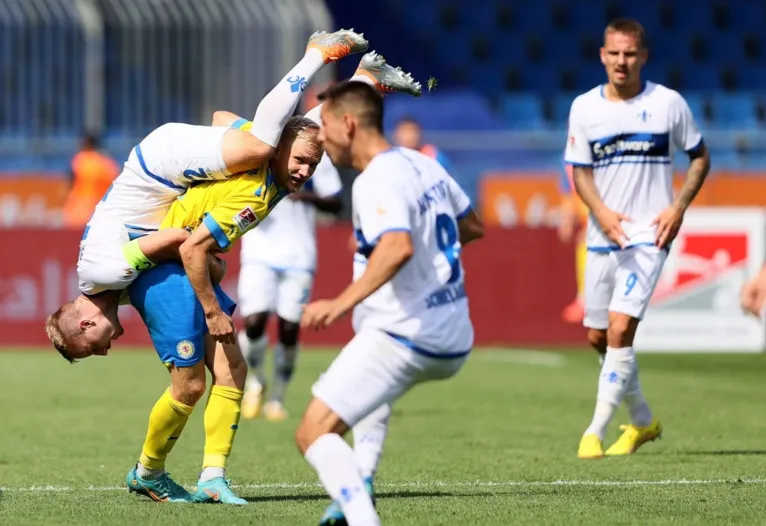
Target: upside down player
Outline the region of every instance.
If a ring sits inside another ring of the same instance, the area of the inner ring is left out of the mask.
[[[204,362],[213,372],[214,379],[205,413],[206,440],[203,468],[193,500],[207,502],[245,503],[230,491],[224,476],[226,462],[233,442],[238,420],[246,372],[246,366],[234,339],[215,346],[211,345],[210,317],[199,303],[183,268],[179,264],[167,263],[156,269],[149,270],[138,286],[129,290],[129,297],[137,306],[149,328],[162,361],[169,365],[172,388],[165,392],[152,410],[146,439],[139,463],[128,475],[129,487],[160,501],[189,501],[189,495],[168,477],[164,469],[165,459],[205,386]],[[209,224],[228,225],[226,236],[234,237],[236,231],[254,227],[288,191],[295,191],[307,180],[319,159],[320,148],[315,139],[317,124],[299,116],[277,126],[269,125],[278,148],[274,160],[236,179],[247,179],[248,214],[238,214],[241,208],[219,222],[212,215]],[[63,308],[49,318],[45,330],[59,352],[70,361],[96,354],[106,354],[112,340],[122,333],[117,316],[118,292],[102,284],[103,291],[95,297],[82,296],[74,310],[75,316],[90,315],[76,324],[67,324]],[[130,203],[117,201],[113,207],[118,213],[157,214],[159,209],[147,210],[147,203],[134,200]],[[309,65],[316,63],[316,41],[332,44],[338,38],[345,39],[349,32],[339,32],[333,36],[314,35],[307,51]],[[213,288],[216,307],[229,323],[233,304],[219,289]],[[155,163],[171,176],[177,164],[173,158],[162,161],[162,155],[178,152],[174,146],[167,151],[157,148]],[[136,264],[136,254],[125,253],[122,259],[106,260],[115,264],[107,269],[114,277],[116,268],[142,268]],[[205,209],[187,221],[177,212],[173,226],[177,231],[200,224]],[[341,55],[334,46],[327,46],[319,56],[320,62],[329,56],[334,59]],[[198,143],[200,151],[187,153],[203,156],[217,145]],[[125,184],[124,188],[135,190],[146,180],[133,173],[136,184]],[[145,170],[147,175],[167,186],[169,179],[159,177],[153,170]],[[153,243],[172,229],[145,236]],[[184,148],[183,137],[169,137],[177,147]],[[135,278],[135,272],[117,284],[124,287]],[[210,258],[206,255],[205,274],[209,275]],[[354,49],[344,44],[339,51],[348,53]],[[146,254],[139,251],[137,258],[146,262]],[[230,137],[225,128],[216,135]],[[193,201],[188,194],[179,203]],[[269,95],[283,95],[276,89]],[[106,213],[106,222],[114,218]],[[143,170],[146,161],[139,159]]]
[[[140,271],[164,259],[178,257],[179,247],[189,235],[181,230],[156,231],[174,200],[196,182],[227,179],[232,174],[261,169],[271,163],[281,184],[288,184],[291,176],[287,169],[290,145],[279,139],[297,105],[306,84],[325,64],[367,49],[368,43],[362,36],[350,31],[341,30],[334,33],[317,32],[309,39],[305,56],[264,98],[258,107],[251,128],[247,131],[228,126],[225,112],[215,113],[213,126],[195,126],[177,123],[164,124],[148,135],[131,153],[122,172],[98,205],[83,234],[78,262],[80,297],[62,306],[49,320],[48,330],[68,353],[106,353],[112,338],[122,333],[116,313],[121,293]],[[219,341],[232,342],[235,338],[230,319],[216,306],[212,311],[205,311],[210,334]],[[134,243],[127,242],[137,236],[144,236]],[[278,149],[282,158],[273,159]]]
[[[316,262],[316,240],[314,207],[330,211],[339,209],[340,201],[336,196],[341,190],[340,176],[328,156],[324,155],[310,182],[315,190],[311,193],[300,192],[294,195],[309,200],[307,204],[303,202],[283,203],[265,223],[243,237],[239,288],[240,312],[244,318],[245,325],[240,337],[241,347],[248,361],[249,375],[242,410],[243,418],[255,418],[260,412],[266,386],[263,369],[267,345],[266,324],[270,311],[274,310],[278,318],[278,342],[274,349],[274,363],[273,382],[268,392],[268,401],[263,407],[264,416],[271,421],[283,420],[288,416],[283,403],[286,389],[292,377],[298,352],[299,324],[303,307],[310,294]],[[380,91],[386,93],[397,91],[420,96],[421,86],[398,68],[391,67],[381,55],[371,51],[363,57],[352,79],[373,85]],[[307,117],[320,122],[321,104],[310,111]]]
[[[321,330],[353,310],[355,335],[313,387],[313,396],[295,436],[300,450],[315,470],[328,493],[335,501],[322,519],[322,524],[380,524],[372,500],[372,476],[376,471],[386,433],[391,404],[418,383],[446,379],[456,374],[467,358],[473,343],[473,330],[464,289],[460,253],[463,245],[483,235],[483,227],[463,190],[435,160],[409,149],[392,148],[383,135],[383,104],[380,95],[363,83],[345,82],[331,88],[319,97],[325,101],[321,112],[323,145],[336,167],[351,167],[362,172],[353,183],[353,221],[359,244],[354,260],[354,282],[333,300],[320,300],[305,306],[301,326]],[[352,451],[342,437],[352,427],[355,445]]]
[[[606,26],[601,56],[609,82],[577,97],[571,107],[565,160],[574,166],[574,182],[578,194],[590,210],[585,293],[585,324],[591,345],[605,356],[598,384],[597,402],[593,418],[580,441],[578,456],[584,458],[631,454],[644,443],[660,436],[662,427],[650,410],[641,388],[633,342],[637,327],[645,312],[665,262],[670,245],[677,235],[686,210],[701,187],[710,167],[709,155],[686,102],[680,94],[663,86],[641,80],[640,71],[648,56],[641,24],[634,20],[620,19]],[[605,452],[602,445],[607,426],[623,399],[627,402],[631,418],[619,440]],[[686,152],[691,160],[685,183],[674,200],[672,186],[673,145]]]

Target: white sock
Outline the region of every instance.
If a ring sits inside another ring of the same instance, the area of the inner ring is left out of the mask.
[[[144,479],[150,480],[159,478],[165,471],[164,469],[156,470],[147,468],[138,461],[136,469],[138,476]]]
[[[632,347],[618,348],[607,347],[607,351],[601,371],[598,384],[597,402],[592,421],[585,434],[596,434],[602,441],[608,425],[621,402],[636,370],[635,352]]]
[[[631,423],[636,426],[645,427],[651,424],[653,417],[647,402],[644,397],[639,379],[637,367],[631,382],[625,394],[625,401],[628,406],[631,418]]]
[[[309,119],[313,121],[318,125],[321,126],[321,110],[323,103],[316,106],[307,112],[304,116]],[[349,80],[354,81],[363,82],[372,86],[374,86],[374,81],[365,75],[355,75]]]
[[[248,390],[260,390],[266,383],[264,367],[265,355],[268,345],[268,339],[265,334],[256,340],[252,340],[246,336],[245,331],[241,331],[238,336],[241,350],[248,364]]]
[[[264,97],[258,107],[254,117],[251,132],[254,136],[275,148],[279,142],[284,126],[293,114],[305,88],[312,78],[324,65],[324,60],[321,51],[313,48],[308,50],[299,63],[289,71],[285,77]]]
[[[221,477],[225,479],[225,469],[220,467],[204,467],[200,475],[199,481],[202,482]]]
[[[391,412],[390,404],[384,404],[355,425],[353,429],[354,451],[361,470],[362,477],[366,479],[374,476],[381,457],[384,442],[387,434],[388,422]]]
[[[380,522],[370,497],[365,488],[354,453],[348,444],[338,434],[326,434],[319,437],[308,449],[305,454],[306,459],[316,471],[322,484],[332,499],[338,501],[349,525],[363,525],[378,526]]]

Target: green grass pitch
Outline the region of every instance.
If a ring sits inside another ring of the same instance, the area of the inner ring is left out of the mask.
[[[378,478],[378,509],[384,524],[693,524],[756,524],[766,518],[766,355],[639,355],[644,391],[666,431],[662,440],[648,444],[631,457],[582,462],[575,457],[578,440],[593,410],[598,365],[593,353],[479,351],[455,380],[417,387],[396,406]],[[314,525],[329,502],[314,473],[296,450],[292,435],[309,396],[310,384],[333,358],[330,352],[303,352],[288,400],[290,420],[275,425],[261,420],[241,422],[228,474],[251,504],[245,507],[158,504],[126,492],[123,479],[139,454],[149,410],[166,385],[167,375],[153,353],[117,351],[107,358],[92,358],[71,367],[52,352],[0,352],[0,524],[217,524]],[[198,474],[203,445],[202,406],[192,418],[168,462],[168,469],[181,484],[193,485]],[[607,445],[615,439],[626,415],[623,409],[609,431]]]

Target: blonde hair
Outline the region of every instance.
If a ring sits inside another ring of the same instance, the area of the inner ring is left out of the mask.
[[[75,361],[69,354],[67,344],[77,331],[70,320],[76,313],[77,309],[72,303],[65,304],[47,318],[45,324],[45,332],[55,349],[68,361],[73,364]],[[69,333],[69,340],[64,334]]]

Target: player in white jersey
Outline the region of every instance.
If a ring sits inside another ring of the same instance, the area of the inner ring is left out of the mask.
[[[83,234],[78,261],[78,273],[81,295],[52,315],[59,334],[54,335],[56,340],[69,342],[80,350],[107,351],[110,339],[122,332],[117,315],[118,299],[139,271],[163,259],[177,255],[179,245],[189,236],[178,230],[156,231],[174,200],[195,182],[224,179],[232,175],[259,168],[274,156],[280,143],[282,132],[292,115],[307,83],[325,64],[367,49],[368,43],[361,35],[345,29],[332,33],[317,32],[309,38],[305,56],[259,104],[249,133],[231,125],[229,112],[216,112],[212,126],[196,126],[178,123],[165,124],[152,132],[133,149],[121,173],[98,205]],[[217,318],[207,318],[211,335],[219,340],[234,336],[230,320],[222,313]],[[301,184],[287,169],[287,156],[283,156],[285,161],[275,168],[280,183],[295,192]],[[144,236],[135,244],[125,245],[133,236]],[[132,254],[125,254],[126,247],[133,250]],[[129,259],[139,263],[131,266]]]
[[[240,347],[244,350],[249,366],[247,387],[242,406],[242,416],[249,419],[259,416],[263,397],[267,384],[264,369],[265,352],[268,346],[266,327],[270,314],[275,313],[278,320],[278,341],[274,348],[273,380],[268,390],[268,400],[262,409],[267,421],[282,421],[288,416],[283,403],[286,388],[292,377],[298,352],[299,324],[303,308],[310,295],[316,264],[317,247],[315,222],[317,210],[337,214],[342,206],[340,196],[342,186],[339,173],[325,154],[311,179],[300,192],[289,195],[260,225],[242,237],[241,260],[238,288],[238,300],[240,312],[244,319],[244,329],[240,334]]]
[[[632,453],[645,442],[656,439],[661,433],[660,423],[654,418],[642,393],[633,343],[635,333],[649,303],[670,247],[682,223],[685,212],[702,185],[710,166],[709,155],[686,102],[680,94],[661,85],[642,81],[640,73],[648,54],[644,44],[644,30],[639,22],[620,18],[607,26],[601,56],[609,82],[575,98],[570,112],[566,162],[574,166],[574,182],[579,195],[590,211],[587,235],[588,254],[585,283],[585,324],[590,343],[603,357],[594,418],[581,439],[578,451],[579,458],[598,458],[607,455],[623,455]],[[623,398],[627,403],[631,418],[621,437],[605,453],[602,446],[607,426]],[[685,183],[674,200],[672,184],[672,160],[676,147],[687,153],[691,161]]]
[[[307,461],[315,468],[325,489],[336,502],[322,520],[323,524],[380,524],[371,498],[371,485],[386,433],[391,404],[418,383],[449,378],[463,366],[473,344],[473,329],[469,314],[460,256],[463,245],[483,235],[483,227],[467,196],[437,161],[412,150],[392,148],[382,133],[383,102],[374,89],[362,83],[348,82],[332,87],[319,97],[324,101],[320,139],[336,167],[352,167],[361,172],[354,182],[352,193],[354,227],[358,243],[354,261],[354,281],[336,299],[315,301],[305,307],[301,327],[318,330],[327,327],[353,309],[354,337],[313,387],[313,397],[296,432],[296,440]],[[353,450],[341,437],[353,427],[355,446]]]

